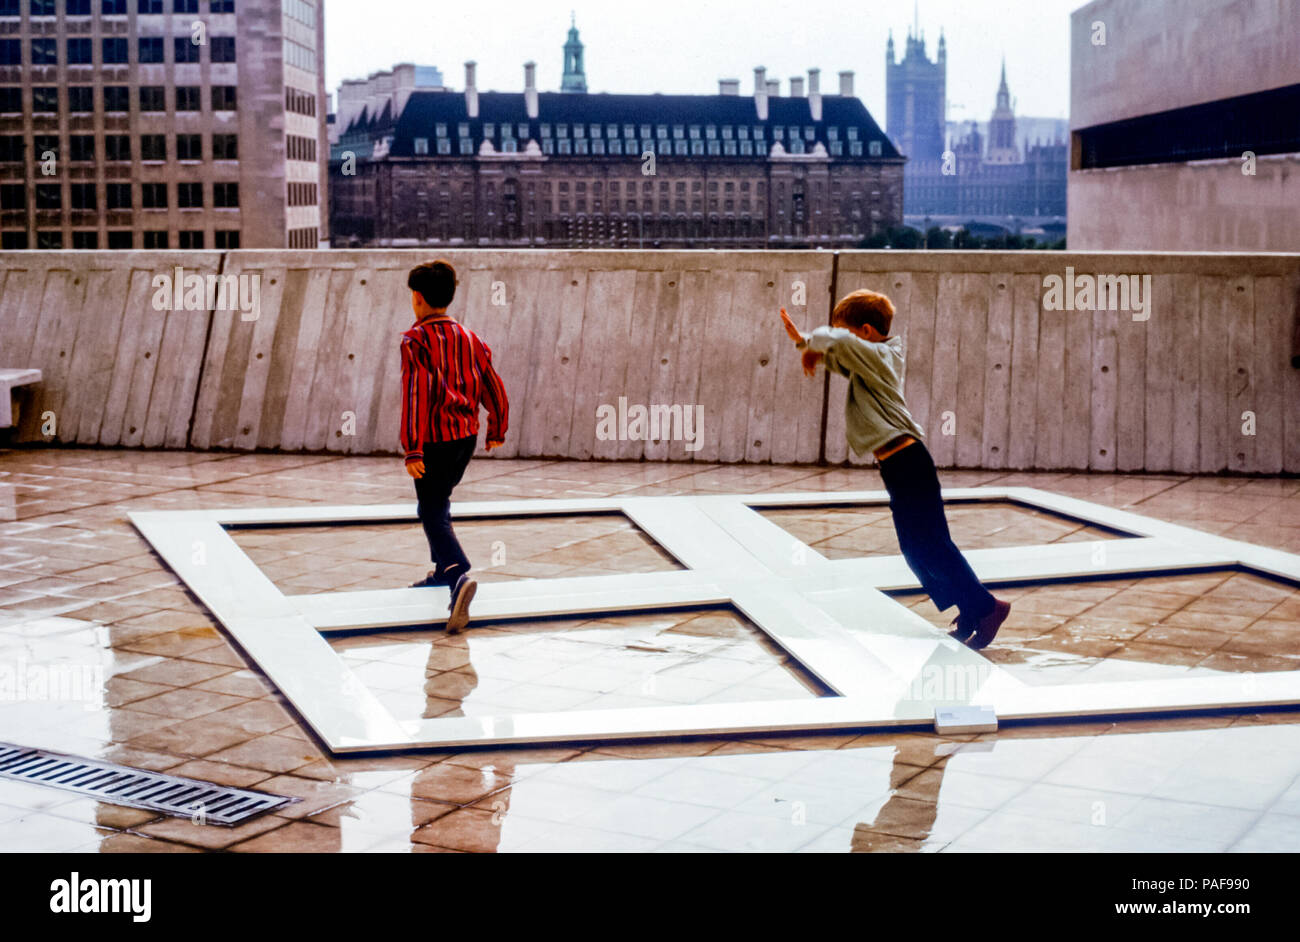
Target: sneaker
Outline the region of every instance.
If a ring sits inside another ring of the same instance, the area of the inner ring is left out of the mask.
[[[450,594],[449,613],[446,629],[448,634],[456,634],[463,630],[469,623],[469,607],[476,593],[477,587],[477,582],[467,574],[461,574],[457,580],[455,585]]]
[[[995,599],[994,609],[976,622],[974,636],[967,642],[968,646],[975,650],[979,650],[988,646],[994,639],[1000,627],[1009,615],[1011,608],[1011,603]]]
[[[448,583],[444,576],[439,575],[435,570],[429,570],[425,578],[413,583],[409,586],[415,588],[426,587],[440,587],[447,586]]]

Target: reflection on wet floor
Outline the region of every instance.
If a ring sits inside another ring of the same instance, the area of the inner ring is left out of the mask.
[[[499,623],[451,636],[440,630],[333,637],[331,643],[360,680],[401,720],[583,709],[598,709],[791,699],[830,693],[743,616],[730,609]]]
[[[1029,683],[1066,683],[1165,678],[1210,672],[1300,671],[1300,588],[1250,573],[1217,571],[1202,573],[997,588],[995,594],[1014,603],[1012,613],[985,657]],[[937,613],[926,596],[918,593],[898,593],[893,597],[944,629],[951,619]]]
[[[457,535],[475,566],[475,576],[481,583],[516,579],[593,576],[681,569],[680,565],[623,514],[592,514],[524,519],[469,519],[455,522]],[[418,524],[372,524],[229,529],[232,538],[285,595],[345,590],[383,589],[406,586],[421,579],[430,568],[428,545]]]
[[[1300,849],[1300,711],[1005,728],[986,736],[860,732],[357,757],[327,756],[293,712],[129,526],[128,510],[412,502],[400,460],[322,456],[56,449],[0,452],[0,503],[14,519],[0,520],[0,667],[35,680],[65,668],[71,686],[0,698],[0,738],[158,771],[300,797],[300,804],[235,828],[204,827],[21,782],[0,780],[0,849],[101,851],[786,850],[1294,851]],[[1300,620],[1294,596],[1236,573],[1017,589],[1017,611],[989,658],[1016,671],[1015,658],[1078,658],[1092,666],[1056,668],[1079,680],[1122,660],[1083,642],[1161,648],[1160,669],[1229,669],[1237,657],[1294,659]],[[447,701],[468,654],[478,675],[464,711],[503,686],[516,643],[587,645],[612,662],[632,656],[632,695],[614,688],[598,696],[641,696],[642,659],[692,657],[707,640],[709,662],[765,672],[791,696],[814,696],[744,622],[701,621],[718,631],[693,634],[664,625],[593,624],[596,620],[474,629],[456,647],[434,633],[348,637],[345,653],[413,679],[402,706],[421,716],[430,703],[425,680],[446,677],[434,695]],[[944,486],[1015,485],[1038,487],[1292,552],[1300,550],[1300,480],[1023,472],[943,472]],[[880,489],[871,469],[476,460],[457,496],[463,500]],[[352,527],[253,546],[287,592],[404,585],[427,569],[421,535],[414,525],[406,532]],[[563,549],[567,566],[675,568],[622,517],[602,517],[582,532],[529,536],[500,521],[461,529],[484,578],[554,575],[534,553]],[[1033,520],[1029,542],[1105,538]],[[656,683],[657,697],[709,694],[691,681],[676,689]],[[846,544],[891,553],[892,528],[882,515],[880,543]],[[668,651],[639,651],[628,638],[648,639]],[[490,564],[495,540],[506,552],[500,571]],[[1089,618],[1110,634],[1085,634]]]

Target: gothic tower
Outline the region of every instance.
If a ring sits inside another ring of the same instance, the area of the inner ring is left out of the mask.
[[[997,94],[996,105],[989,122],[987,162],[997,164],[1012,164],[1022,162],[1016,140],[1016,120],[1007,82],[1004,57],[1000,84]]]
[[[584,65],[584,47],[579,37],[575,19],[571,13],[571,27],[568,33],[568,39],[564,46],[564,68],[561,88],[561,92],[585,93],[587,89]]]
[[[946,109],[946,42],[941,32],[935,61],[929,60],[925,47],[925,40],[918,26],[909,30],[902,61],[895,61],[895,49],[891,31],[886,51],[887,134],[899,149],[912,161],[941,159],[944,148]]]

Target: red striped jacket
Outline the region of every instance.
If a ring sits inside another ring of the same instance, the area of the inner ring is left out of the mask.
[[[457,440],[478,434],[479,428],[478,406],[483,405],[488,411],[487,440],[503,441],[508,425],[508,400],[503,382],[491,364],[491,350],[475,333],[449,317],[435,317],[421,321],[404,333],[401,343],[401,362],[403,401],[400,439],[406,461],[422,459],[424,443]]]

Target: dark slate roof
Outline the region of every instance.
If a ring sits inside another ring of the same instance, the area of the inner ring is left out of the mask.
[[[860,141],[881,141],[881,159],[897,158],[901,155],[858,98],[824,94],[822,122],[812,122],[808,97],[768,97],[768,120],[759,121],[753,95],[636,95],[539,92],[539,118],[529,122],[523,93],[479,92],[479,117],[469,120],[463,91],[415,91],[397,121],[390,153],[401,157],[413,154],[413,138],[434,138],[435,123],[455,124],[468,121],[476,149],[482,140],[482,123],[530,124],[530,138],[540,139],[539,123],[689,125],[816,126],[816,140],[826,144],[826,126],[857,127]],[[374,131],[389,124],[386,115],[371,123]],[[348,130],[371,120],[364,114]],[[839,140],[847,139],[843,129]]]

